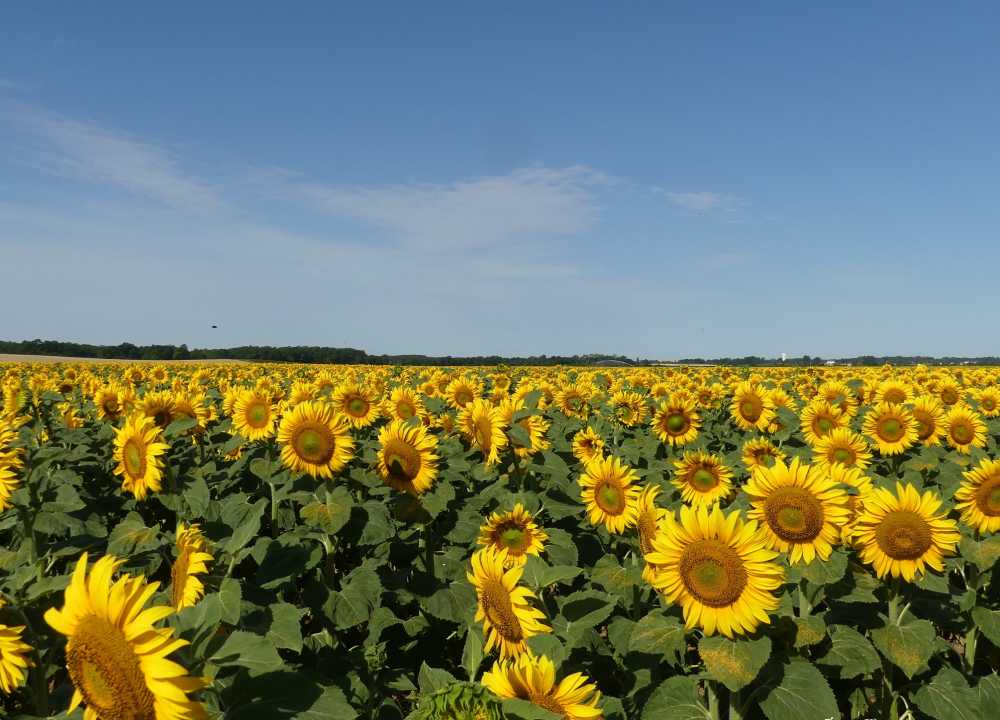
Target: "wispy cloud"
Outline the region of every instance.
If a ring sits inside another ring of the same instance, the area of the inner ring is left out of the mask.
[[[671,204],[691,211],[702,212],[717,210],[732,211],[746,206],[750,204],[748,200],[729,194],[707,191],[680,192],[668,190],[659,186],[655,186],[650,189],[654,195],[665,196]]]
[[[128,134],[91,123],[70,119],[23,104],[13,103],[0,107],[3,116],[13,121],[24,131],[35,137],[38,154],[34,161],[50,172],[95,183],[113,186],[178,208],[201,211],[220,207],[222,202],[216,191],[203,182],[183,172],[173,154],[167,149],[138,139]]]
[[[598,211],[594,194],[595,188],[613,183],[608,176],[584,166],[573,166],[565,168],[529,168],[502,175],[445,184],[400,185],[381,188],[334,188],[313,183],[298,186],[299,195],[319,209],[331,215],[365,221],[390,232],[405,244],[428,250],[449,250],[459,248],[477,248],[529,241],[542,236],[571,235],[589,230],[596,222]]]

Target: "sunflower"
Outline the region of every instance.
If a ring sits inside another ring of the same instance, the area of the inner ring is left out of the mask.
[[[239,393],[233,406],[232,417],[232,427],[243,437],[251,441],[264,440],[274,435],[277,418],[276,410],[270,402],[270,398],[256,390],[245,390]]]
[[[81,428],[84,423],[82,418],[77,414],[75,406],[69,402],[58,403],[57,408],[59,412],[64,426],[69,429],[74,429]]]
[[[426,431],[423,425],[399,420],[395,420],[379,430],[380,448],[377,455],[377,470],[384,483],[399,491],[419,496],[431,488],[437,475],[437,465],[438,457],[435,453],[438,438]]]
[[[16,464],[13,457],[9,455],[5,456],[0,453],[0,512],[13,507],[12,494],[20,487],[21,482],[16,473]]]
[[[278,428],[277,439],[281,446],[281,460],[285,466],[295,472],[308,474],[314,477],[330,478],[344,468],[354,455],[354,441],[350,434],[348,421],[331,406],[321,401],[308,401],[299,404],[283,416]]]
[[[744,430],[756,429],[763,431],[769,427],[775,415],[772,403],[768,393],[758,385],[745,380],[735,387],[730,407],[730,414],[738,426]]]
[[[174,406],[175,401],[173,393],[166,391],[158,391],[144,394],[140,402],[140,407],[144,414],[153,419],[155,423],[159,428],[164,429],[175,419]]]
[[[177,527],[175,544],[177,551],[177,556],[172,565],[171,572],[171,598],[173,607],[178,611],[184,608],[193,606],[204,596],[204,587],[198,576],[208,573],[208,565],[214,558],[209,551],[208,542],[201,532],[198,525],[190,525],[180,522]]]
[[[662,528],[653,541],[653,551],[645,554],[645,561],[657,567],[652,584],[669,602],[681,605],[687,630],[699,625],[709,637],[717,630],[728,638],[752,632],[762,623],[770,623],[768,613],[777,609],[781,601],[772,592],[783,585],[784,571],[774,560],[778,553],[768,548],[768,539],[754,521],[743,522],[738,511],[724,514],[717,505],[710,510],[704,505],[694,507],[682,505],[677,519],[673,514],[666,514]]]
[[[957,404],[961,399],[961,387],[955,379],[950,377],[946,377],[939,382],[937,389],[937,394],[943,405],[950,406]]]
[[[537,526],[532,515],[518,502],[510,512],[500,513],[493,513],[481,528],[477,544],[492,547],[499,553],[504,553],[504,568],[522,566],[526,563],[528,554],[538,556],[544,548],[543,544],[549,536]]]
[[[507,437],[504,431],[504,426],[500,409],[493,406],[487,399],[477,398],[462,408],[457,419],[457,425],[472,447],[478,449],[483,455],[485,464],[489,466],[495,464],[499,461],[499,453],[507,444]]]
[[[948,443],[960,453],[969,454],[972,448],[983,448],[986,443],[986,424],[978,413],[963,405],[955,405],[946,413],[943,424],[944,433]]]
[[[750,519],[759,521],[769,540],[769,547],[788,554],[790,564],[810,563],[817,557],[826,561],[839,539],[841,526],[848,517],[846,492],[830,479],[828,472],[822,467],[799,463],[799,458],[794,458],[789,466],[779,460],[772,468],[761,468],[756,470],[744,488],[752,507],[748,514]]]
[[[556,393],[555,399],[555,403],[559,410],[569,417],[575,417],[582,420],[586,420],[590,411],[590,407],[589,403],[591,394],[587,388],[578,384],[568,386]]]
[[[661,488],[651,482],[643,487],[637,502],[638,510],[636,522],[640,543],[640,549],[644,553],[653,551],[652,543],[663,517],[667,514],[667,510],[656,505],[656,498],[660,492]]]
[[[379,415],[380,409],[374,393],[369,388],[357,383],[348,383],[337,388],[332,397],[332,402],[335,409],[340,412],[353,428],[359,429],[373,424]]]
[[[756,467],[771,467],[778,460],[784,460],[787,455],[766,438],[756,438],[746,441],[743,446],[741,458],[748,471],[752,472]]]
[[[836,429],[845,427],[849,419],[843,415],[840,408],[822,399],[815,399],[804,407],[800,416],[800,425],[801,431],[807,443],[813,445]]]
[[[137,414],[126,420],[122,428],[116,430],[114,458],[117,462],[114,473],[122,477],[122,490],[132,493],[137,500],[143,500],[149,492],[160,492],[162,485],[162,475],[163,463],[160,457],[170,448],[161,439],[160,429],[151,417],[145,415]]]
[[[653,429],[658,438],[665,444],[669,444],[674,447],[688,444],[697,438],[701,421],[697,412],[694,399],[689,397],[683,398],[674,395],[671,399],[662,403],[653,415],[652,422]]]
[[[418,417],[422,420],[429,416],[426,409],[416,393],[408,387],[397,387],[391,393],[389,398],[384,404],[384,413],[394,419],[406,421],[414,417]]]
[[[512,660],[495,662],[491,670],[484,673],[480,683],[501,699],[522,699],[558,715],[564,720],[598,720],[604,716],[599,706],[601,694],[595,685],[582,673],[573,673],[564,678],[557,684],[555,669],[551,660],[543,655],[536,656],[526,653]]]
[[[503,425],[509,428],[516,426],[522,429],[528,440],[528,445],[523,445],[508,433],[508,445],[512,447],[517,456],[521,458],[527,458],[542,450],[548,449],[550,445],[546,437],[546,433],[549,427],[549,422],[539,414],[525,414],[529,412],[520,400],[508,397],[501,401],[498,407]],[[520,416],[518,420],[514,420],[516,413]]]
[[[614,394],[611,399],[613,415],[616,420],[626,427],[635,427],[643,422],[647,413],[647,408],[644,397],[637,392],[619,391]]]
[[[33,649],[21,639],[25,626],[9,626],[0,624],[0,691],[5,694],[12,694],[16,689],[24,684],[26,679],[26,670],[35,664],[28,656]]]
[[[955,521],[946,518],[946,512],[939,512],[943,501],[934,493],[926,490],[922,495],[913,485],[897,482],[895,494],[883,488],[876,488],[865,498],[862,512],[856,520],[853,537],[862,561],[873,566],[879,579],[889,575],[912,582],[918,574],[924,574],[927,565],[939,572],[944,570],[943,557],[953,553],[960,539]]]
[[[863,420],[863,431],[874,444],[882,455],[896,455],[902,453],[917,441],[916,424],[910,411],[901,406],[892,404],[882,403],[869,410]]]
[[[889,379],[880,383],[875,391],[874,402],[877,404],[882,402],[900,405],[906,403],[910,400],[911,390],[908,385],[898,380],[893,379]]]
[[[975,398],[978,404],[978,408],[982,415],[989,418],[1000,417],[1000,389],[994,386],[981,389],[975,393]]]
[[[597,458],[602,457],[605,445],[604,441],[600,436],[590,425],[575,434],[572,441],[572,451],[574,455],[581,463],[586,464]]]
[[[113,582],[111,578],[122,562],[108,555],[98,560],[88,572],[88,557],[85,552],[77,563],[65,595],[62,609],[50,608],[45,614],[46,623],[66,637],[66,665],[75,689],[69,710],[73,711],[82,703],[86,703],[85,720],[116,720],[123,718],[138,720],[191,720],[209,717],[201,704],[190,700],[186,695],[205,686],[204,680],[190,676],[184,668],[166,657],[188,643],[175,637],[171,628],[155,628],[153,624],[173,614],[173,610],[165,606],[144,607],[158,587],[158,583],[147,583],[145,577],[125,575]]]
[[[111,386],[105,386],[98,391],[94,398],[94,403],[97,410],[98,418],[103,421],[116,422],[122,415],[125,409],[123,399],[123,394],[119,392],[118,388]]]
[[[457,410],[461,410],[482,395],[482,388],[479,383],[463,377],[459,377],[451,381],[448,385],[445,391],[445,396],[448,403]]]
[[[472,572],[467,573],[468,580],[476,589],[478,602],[475,622],[483,621],[483,630],[486,640],[484,649],[487,653],[497,648],[502,659],[513,657],[530,652],[526,640],[532,636],[551,632],[551,628],[542,622],[545,618],[543,613],[531,606],[530,602],[535,596],[531,591],[517,584],[524,570],[519,566],[504,568],[505,553],[497,552],[493,547],[486,547],[474,553],[471,560]]]
[[[1000,530],[1000,460],[985,459],[975,468],[963,473],[965,479],[955,493],[956,509],[960,511],[963,522],[981,533],[992,533]]]
[[[911,411],[917,428],[917,440],[925,446],[937,445],[945,432],[944,425],[944,412],[940,401],[936,396],[924,395],[914,399]]]
[[[581,498],[585,505],[591,522],[595,525],[604,524],[610,533],[623,533],[626,527],[634,526],[637,522],[639,489],[631,484],[638,479],[638,475],[628,465],[613,457],[608,457],[594,460],[586,465],[585,473],[579,478],[582,487]]]
[[[829,380],[820,385],[816,392],[816,396],[824,400],[838,408],[842,414],[849,418],[853,418],[858,409],[858,399],[855,393],[850,386],[845,383],[838,380]]]
[[[863,469],[867,467],[872,457],[864,438],[847,427],[840,427],[819,439],[812,448],[813,463],[822,467],[829,468],[835,465]]]
[[[676,469],[672,481],[673,485],[680,490],[682,499],[686,503],[697,505],[701,504],[710,505],[726,499],[732,492],[731,471],[718,456],[702,451],[690,451],[685,453],[681,459],[674,461]]]

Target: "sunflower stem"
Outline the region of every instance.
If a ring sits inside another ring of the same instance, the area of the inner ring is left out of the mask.
[[[978,636],[977,628],[974,624],[969,630],[965,636],[964,662],[966,667],[966,671],[971,675],[974,667]]]
[[[706,683],[706,699],[710,715],[712,720],[720,720],[719,696],[716,682],[711,680]]]
[[[424,524],[422,541],[424,545],[424,559],[425,569],[433,579],[435,577],[434,556],[434,552],[433,519],[429,522]]]
[[[806,579],[803,577],[799,582],[798,588],[799,606],[799,617],[806,617],[810,615],[812,609],[808,598],[806,586]]]

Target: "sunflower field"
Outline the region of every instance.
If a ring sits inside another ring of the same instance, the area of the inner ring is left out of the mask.
[[[1000,370],[989,368],[724,368],[447,368],[225,364],[21,364],[0,365],[0,715],[17,718],[80,717],[90,720],[282,719],[477,720],[784,720],[849,718],[967,720],[1000,716]]]

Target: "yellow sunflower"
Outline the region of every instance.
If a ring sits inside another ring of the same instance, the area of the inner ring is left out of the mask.
[[[595,459],[603,456],[605,444],[603,440],[597,432],[591,427],[587,427],[579,431],[574,435],[572,443],[572,451],[574,455],[579,461],[585,465]]]
[[[428,417],[427,411],[416,392],[407,387],[397,387],[391,393],[389,398],[385,403],[385,414],[394,419],[406,421],[413,417],[418,417],[422,420]]]
[[[768,392],[758,385],[745,380],[736,386],[730,406],[730,414],[738,426],[744,430],[756,429],[762,431],[768,429],[775,415],[772,402]]]
[[[161,441],[160,429],[151,417],[145,415],[137,414],[126,420],[122,428],[116,430],[114,458],[117,462],[114,473],[122,477],[122,490],[132,493],[137,500],[143,500],[149,492],[159,492],[162,487],[163,462],[160,457],[169,449],[168,445]]]
[[[737,510],[725,515],[716,504],[710,511],[705,505],[695,507],[681,505],[678,519],[672,514],[666,514],[662,529],[653,540],[654,551],[645,554],[645,561],[657,567],[652,584],[669,602],[682,605],[686,628],[701,627],[707,636],[718,631],[728,638],[753,632],[761,623],[769,624],[769,613],[777,609],[781,601],[772,593],[783,585],[784,573],[780,565],[774,561],[778,553],[768,548],[768,539],[754,521],[743,522]]]
[[[535,522],[533,517],[519,501],[510,512],[492,514],[481,528],[477,544],[492,547],[499,553],[504,554],[504,568],[525,565],[528,555],[540,555],[548,536]]]
[[[976,392],[975,397],[980,412],[984,417],[992,418],[1000,416],[1000,390],[995,386],[983,388]]]
[[[789,466],[780,461],[770,468],[758,468],[744,488],[752,507],[748,514],[749,519],[758,521],[768,538],[770,547],[788,555],[790,564],[810,563],[817,557],[826,561],[839,540],[841,526],[847,521],[847,493],[830,479],[829,473],[822,467],[802,463],[795,457]]]
[[[0,624],[0,691],[5,694],[11,694],[25,683],[28,668],[35,665],[29,656],[33,649],[21,639],[25,626],[9,626]]]
[[[910,399],[911,393],[910,387],[906,384],[898,380],[890,379],[880,383],[875,392],[875,403],[886,403],[900,405],[907,403]]]
[[[344,468],[354,455],[354,441],[350,434],[348,421],[331,406],[321,401],[307,401],[298,405],[282,417],[276,437],[281,447],[281,460],[285,466],[295,472],[308,474],[314,477],[330,478]]]
[[[12,498],[12,494],[20,487],[21,483],[16,471],[17,467],[12,457],[0,454],[0,512],[13,507]]]
[[[438,438],[426,431],[423,425],[399,420],[395,420],[379,430],[380,448],[377,455],[377,470],[384,483],[399,491],[419,496],[431,488],[437,475],[437,465],[438,457],[435,453]]]
[[[601,693],[582,673],[573,673],[564,678],[557,684],[554,664],[544,655],[537,656],[526,653],[512,660],[495,662],[490,671],[484,673],[480,683],[501,699],[522,699],[558,715],[564,720],[598,720],[604,716],[599,706]]]
[[[652,420],[652,426],[655,433],[662,443],[676,447],[690,443],[698,437],[701,421],[696,409],[695,399],[688,397],[681,397],[675,396],[661,404],[654,414]]]
[[[652,544],[661,522],[668,511],[656,505],[656,498],[660,492],[660,487],[651,483],[644,486],[638,498],[638,511],[636,523],[640,542],[640,548],[643,553],[651,552],[653,548]]]
[[[569,385],[556,393],[555,400],[556,405],[567,417],[575,417],[582,420],[586,420],[590,411],[590,405],[589,405],[591,394],[588,388],[581,385]]]
[[[917,428],[917,441],[926,446],[938,445],[945,431],[944,424],[944,411],[940,401],[936,396],[924,395],[914,399],[911,411]]]
[[[451,381],[448,385],[445,391],[445,396],[449,404],[457,410],[463,409],[470,403],[479,398],[482,394],[482,388],[480,384],[468,378],[460,377]]]
[[[618,422],[627,427],[635,427],[643,422],[647,414],[647,409],[645,398],[638,392],[620,391],[613,394],[611,401],[613,416]]]
[[[478,602],[475,622],[482,621],[486,640],[484,650],[488,653],[497,648],[501,659],[513,657],[530,652],[526,640],[532,636],[551,632],[551,628],[544,623],[545,615],[529,603],[535,596],[531,591],[517,584],[523,572],[523,568],[519,566],[504,568],[504,555],[489,546],[474,553],[471,560],[472,572],[467,573],[468,580],[476,589]]]
[[[149,392],[143,396],[139,404],[144,414],[152,419],[159,428],[164,429],[176,419],[174,408],[175,400],[173,393],[166,391]]]
[[[631,484],[639,479],[635,471],[615,457],[608,457],[594,460],[586,465],[586,470],[579,480],[582,487],[581,497],[585,505],[591,522],[595,525],[604,524],[608,532],[622,534],[626,528],[636,524],[638,512],[638,500],[640,489]]]
[[[380,409],[374,393],[369,388],[357,383],[348,383],[337,388],[332,397],[332,403],[334,407],[350,424],[354,428],[364,428],[374,423],[379,417]]]
[[[251,441],[263,440],[274,435],[277,418],[277,413],[269,398],[256,390],[244,390],[238,395],[233,407],[232,420],[232,427],[243,437]]]
[[[172,565],[171,572],[171,598],[173,607],[177,610],[193,606],[204,596],[204,586],[198,576],[208,573],[208,564],[214,559],[209,550],[208,542],[201,532],[197,524],[189,526],[180,521],[177,526],[175,544],[177,556]]]
[[[956,507],[961,513],[961,520],[967,525],[982,533],[992,533],[1000,530],[1000,460],[985,459],[975,468],[963,473],[965,479],[955,493]]]
[[[687,503],[697,505],[701,504],[710,505],[726,499],[732,492],[731,471],[718,456],[702,451],[690,451],[685,453],[681,459],[674,461],[675,473],[671,483],[681,491],[682,500]]]
[[[507,437],[504,431],[504,426],[500,409],[495,407],[486,399],[478,398],[466,404],[459,413],[456,424],[471,446],[479,450],[483,455],[485,464],[489,466],[495,464],[499,461],[499,453],[507,444]]]
[[[116,422],[122,415],[125,409],[122,395],[117,388],[110,386],[105,386],[98,391],[94,398],[94,403],[97,410],[98,418],[103,421]]]
[[[894,455],[901,454],[916,442],[917,438],[916,423],[911,412],[902,406],[884,403],[871,408],[863,419],[863,431],[882,455]]]
[[[46,623],[66,637],[66,666],[75,689],[69,710],[73,711],[82,703],[86,703],[85,720],[117,720],[123,718],[150,720],[192,720],[208,717],[202,705],[188,698],[188,694],[203,687],[206,681],[188,675],[186,669],[166,657],[188,643],[173,636],[173,629],[153,627],[155,623],[174,613],[171,607],[159,606],[143,609],[158,587],[158,583],[147,583],[143,576],[124,575],[116,581],[111,580],[121,561],[109,556],[100,558],[88,572],[88,557],[85,552],[78,561],[65,594],[64,606],[60,609],[50,608],[45,614]]]
[[[944,434],[949,444],[959,452],[965,454],[969,454],[972,447],[981,448],[985,446],[987,426],[979,414],[968,407],[963,405],[955,405],[946,413],[943,424]]]
[[[528,439],[528,445],[523,445],[508,433],[508,444],[520,458],[527,458],[542,450],[548,449],[550,445],[546,437],[546,433],[549,427],[549,422],[539,414],[524,414],[525,408],[521,401],[508,397],[501,401],[498,407],[502,423],[505,427],[512,428],[516,425],[523,430]],[[514,420],[515,414],[523,415],[518,420]]]
[[[852,543],[854,524],[863,507],[865,498],[870,494],[873,488],[871,479],[865,475],[857,467],[846,467],[842,464],[838,463],[829,467],[830,478],[833,482],[844,486],[848,491],[846,507],[847,507],[847,517],[840,529],[840,543],[848,546]]]
[[[946,518],[946,513],[939,512],[943,501],[936,494],[928,490],[921,494],[914,486],[897,482],[895,494],[883,488],[876,488],[865,497],[863,510],[856,520],[853,536],[862,561],[873,566],[879,579],[886,576],[901,577],[911,582],[929,566],[940,573],[944,569],[943,558],[953,553],[960,539],[955,521]]]
[[[939,383],[937,387],[937,394],[943,405],[950,407],[958,403],[961,399],[962,390],[960,385],[953,377],[945,377]]]
[[[837,465],[857,468],[863,470],[869,465],[872,455],[864,438],[847,427],[840,427],[819,439],[812,448],[813,463],[819,466],[827,468]]]
[[[849,420],[841,411],[838,406],[833,405],[822,399],[815,399],[805,406],[800,415],[800,428],[803,436],[808,444],[814,445],[833,431],[846,426]]]
[[[757,438],[746,441],[743,446],[741,458],[748,471],[752,472],[756,467],[772,467],[777,460],[784,460],[787,455],[766,438]]]

